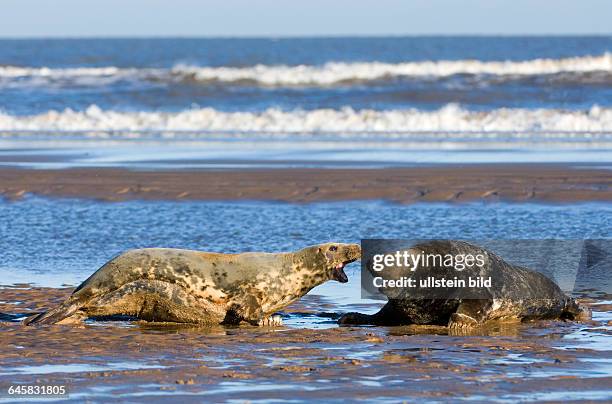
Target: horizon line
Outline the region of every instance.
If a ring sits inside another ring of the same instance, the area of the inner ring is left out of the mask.
[[[361,39],[378,38],[382,39],[387,38],[494,38],[534,38],[557,37],[561,38],[566,37],[612,37],[612,32],[608,33],[460,33],[456,34],[450,33],[422,34],[323,34],[301,35],[189,35],[112,35],[71,35],[23,36],[19,35],[13,36],[4,36],[0,35],[0,40],[69,40],[92,39],[106,40],[107,39],[259,39],[274,40],[297,39]]]

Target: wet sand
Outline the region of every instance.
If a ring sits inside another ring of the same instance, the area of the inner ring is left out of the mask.
[[[512,401],[541,399],[551,401],[612,398],[612,351],[610,347],[612,308],[607,296],[586,300],[596,312],[595,321],[588,324],[541,322],[519,325],[499,325],[467,335],[448,335],[445,327],[349,327],[313,330],[284,327],[270,329],[252,327],[212,328],[120,322],[98,322],[79,327],[64,326],[26,327],[10,322],[1,323],[3,343],[0,347],[0,385],[4,389],[11,383],[66,384],[74,401],[121,399],[156,402],[169,398],[193,401],[319,400],[330,402],[376,399],[391,402],[471,399],[485,402],[494,398]],[[27,313],[43,309],[60,301],[70,293],[70,289],[31,288],[25,286],[0,288],[0,312]],[[306,315],[321,310],[317,295],[309,295],[285,311],[285,315]]]
[[[576,168],[566,165],[534,164],[476,165],[373,169],[300,169],[200,170],[174,170],[134,171],[118,168],[65,169],[57,170],[0,168],[0,195],[14,200],[28,194],[46,196],[88,198],[110,201],[138,199],[151,200],[263,200],[298,202],[382,199],[402,203],[426,202],[511,201],[568,202],[593,201],[612,201],[612,171],[593,167]]]
[[[331,302],[311,293],[284,311],[289,324],[305,324],[275,328],[237,327],[208,328],[126,321],[89,322],[82,326],[25,327],[0,315],[0,401],[12,401],[4,394],[10,384],[65,384],[74,402],[112,400],[159,402],[170,398],[186,402],[257,401],[276,402],[281,400],[340,402],[377,399],[382,402],[420,401],[495,400],[517,401],[612,400],[612,295],[594,294],[584,301],[595,310],[594,322],[586,324],[552,321],[523,324],[499,324],[464,335],[449,335],[445,327],[337,327],[338,302]],[[592,167],[580,169],[559,165],[478,165],[356,170],[350,169],[198,170],[133,171],[117,168],[46,170],[0,168],[0,195],[15,200],[29,194],[52,197],[89,198],[107,201],[134,200],[270,200],[302,203],[322,201],[381,199],[402,203],[425,202],[514,201],[553,202],[612,201],[612,171]],[[32,313],[52,307],[70,294],[71,290],[12,285],[0,287],[0,313]],[[311,329],[307,324],[314,315],[329,328]]]

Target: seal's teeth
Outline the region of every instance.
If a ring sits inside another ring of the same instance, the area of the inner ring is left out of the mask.
[[[343,269],[344,265],[343,263],[339,263],[341,264],[337,264],[335,268],[338,269]]]

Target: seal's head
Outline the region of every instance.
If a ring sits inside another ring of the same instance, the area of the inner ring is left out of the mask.
[[[348,264],[360,259],[361,255],[361,247],[357,244],[329,243],[309,247],[303,250],[303,258],[306,265],[317,272],[321,273],[325,279],[331,280],[335,280],[342,283],[348,282],[348,278],[344,271],[344,267]]]

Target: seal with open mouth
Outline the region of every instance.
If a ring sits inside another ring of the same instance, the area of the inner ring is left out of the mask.
[[[65,302],[58,307],[25,320],[24,324],[48,324],[77,322],[87,318],[125,315],[148,321],[208,324],[237,324],[244,321],[254,325],[278,325],[281,317],[271,315],[307,293],[311,289],[329,280],[334,280],[344,283],[349,280],[343,269],[347,264],[360,259],[361,248],[358,244],[328,243],[308,247],[291,253],[271,253],[253,252],[237,254],[224,254],[187,250],[158,248],[131,250],[112,259],[81,284]]]

